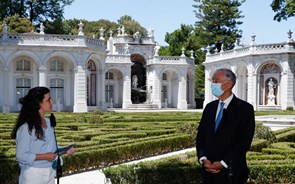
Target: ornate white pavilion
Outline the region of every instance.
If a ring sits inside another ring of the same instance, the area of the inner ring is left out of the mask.
[[[205,98],[204,105],[205,105],[212,100],[215,99],[210,90],[210,84],[209,80],[212,76],[214,71],[219,68],[229,68],[234,71],[237,77],[237,82],[233,90],[236,96],[247,101],[253,105],[255,110],[285,110],[289,107],[295,108],[295,82],[294,78],[295,72],[295,43],[292,37],[292,32],[288,31],[288,38],[286,42],[269,44],[255,44],[255,35],[251,36],[251,42],[249,46],[241,47],[236,46],[233,50],[223,51],[213,54],[207,53],[206,60],[204,63],[205,69]]]
[[[154,109],[171,108],[182,110],[195,107],[195,65],[192,51],[191,57],[185,57],[184,50],[181,56],[158,56],[159,45],[154,40],[153,30],[148,30],[148,35],[144,37],[138,32],[130,36],[126,34],[123,27],[119,29],[115,37],[110,32],[110,38],[105,42],[104,37],[104,30],[100,28],[100,38],[90,38],[83,35],[83,23],[79,23],[79,35],[54,35],[44,34],[44,28],[41,23],[40,33],[15,34],[7,32],[7,26],[3,24],[3,30],[0,37],[0,112],[16,112],[21,108],[18,99],[26,94],[30,88],[37,86],[46,86],[50,88],[54,104],[53,111],[86,112],[98,109],[104,111],[110,108],[135,109],[142,108]]]

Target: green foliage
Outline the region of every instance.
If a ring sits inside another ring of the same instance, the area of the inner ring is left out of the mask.
[[[253,165],[250,166],[250,174],[251,178],[255,181],[255,183],[294,183],[295,181],[295,174],[294,176],[295,170],[295,164],[290,163],[290,164],[283,165],[281,164],[265,165],[261,164]]]
[[[273,0],[272,4],[271,5],[273,11],[276,12],[276,13],[273,19],[278,21],[280,22],[283,18],[283,20],[287,20],[289,18],[294,16],[295,14],[295,1],[289,0]]]
[[[161,46],[159,50],[159,55],[162,56],[167,56],[171,55],[170,52],[169,48],[170,50],[169,46]]]
[[[102,113],[98,111],[92,113],[64,113],[66,112],[55,113],[57,123],[56,132],[57,140],[59,145],[67,145],[71,143],[76,143],[77,153],[70,157],[65,156],[63,170],[64,173],[84,171],[89,168],[99,168],[136,159],[159,154],[194,146],[194,138],[190,135],[177,132],[176,128],[179,124],[196,122],[200,119],[201,113],[181,112],[169,112],[165,113],[157,112],[130,113],[106,112]],[[15,140],[10,140],[10,133],[18,114],[11,113],[7,114],[0,113],[0,183],[17,180],[18,172],[18,166],[15,160]],[[11,159],[4,163],[5,159]]]
[[[106,177],[111,178],[112,183],[119,183],[123,180],[123,183],[131,183],[152,184],[156,183],[167,184],[192,184],[201,183],[201,169],[200,165],[197,165],[197,161],[195,155],[183,154],[177,156],[172,156],[170,157],[148,162],[142,162],[138,164],[126,165],[121,165],[117,167],[113,167],[102,170],[105,173]]]
[[[270,143],[272,143],[276,141],[276,137],[269,127],[265,126],[261,123],[256,123],[254,138],[255,139],[264,139],[266,140]]]
[[[288,130],[290,131],[283,132],[279,134],[276,135],[278,141],[282,142],[286,142],[290,141],[291,142],[295,140],[295,131],[294,127],[293,127]]]
[[[267,147],[270,144],[269,141],[268,141],[264,139],[254,139],[252,142],[250,149],[251,151],[260,152],[261,152],[262,149]]]
[[[44,30],[45,28],[44,32],[47,34],[70,34],[72,30],[73,29],[69,26],[68,21],[63,21],[63,19],[62,18],[58,18],[53,21],[48,21],[43,22]],[[41,25],[36,26],[38,27]],[[76,30],[76,25],[75,28]]]
[[[4,22],[4,20],[7,25],[8,30],[7,31],[11,33],[29,33],[34,31],[34,28],[29,19],[25,18],[21,18],[18,14],[15,14],[15,15],[8,17],[1,22],[0,20],[0,24],[2,25]],[[0,32],[2,32],[3,27],[1,26],[0,28]]]
[[[293,107],[291,106],[289,106],[285,109],[288,111],[293,111]]]
[[[62,113],[55,113],[57,121],[56,134],[59,145],[66,145],[75,142],[78,152],[70,157],[65,155],[63,169],[64,173],[85,171],[89,168],[103,168],[116,164],[173,151],[194,146],[194,139],[193,134],[201,117],[201,113],[181,112],[152,112],[132,113],[106,112],[100,115],[93,113]],[[254,182],[261,183],[294,183],[295,151],[295,143],[293,138],[295,127],[289,128],[274,132],[277,137],[277,141],[285,140],[281,137],[286,136],[285,142],[277,142],[269,144],[272,136],[270,136],[268,130],[263,128],[261,123],[258,123],[257,134],[259,134],[260,139],[255,138],[251,146],[252,151],[247,153],[247,161],[249,164],[251,178]],[[200,166],[197,162],[196,157],[196,152],[194,151],[183,155],[170,157],[166,159],[143,163],[121,169],[121,166],[104,169],[107,177],[111,178],[113,184],[119,181],[129,183],[200,183]],[[17,181],[18,171],[19,167],[15,159],[15,142],[8,137],[17,115],[11,113],[9,114],[0,114],[0,183],[7,183],[7,181]],[[99,117],[103,120],[102,124],[93,123],[92,117]],[[280,177],[276,176],[281,173]]]
[[[243,32],[237,27],[243,23],[239,19],[243,18],[239,9],[238,9],[242,4],[245,0],[240,1],[238,0],[193,0],[197,3],[192,6],[196,8],[194,11],[197,19],[195,26],[196,26],[196,34],[198,37],[199,42],[203,47],[208,45],[212,47],[213,52],[216,48],[219,52],[222,48],[221,47],[223,44],[223,49],[227,50],[233,48],[234,44],[237,39],[241,38]]]
[[[191,123],[187,123],[181,124],[182,125],[178,126],[177,130],[179,133],[186,134],[190,134],[194,139],[196,136],[198,126],[198,124],[194,122],[195,123],[191,122],[193,123],[189,122]]]
[[[1,20],[6,17],[12,16],[16,14],[20,15],[20,17],[25,18],[29,18],[30,22],[37,23],[43,22],[46,21],[52,21],[58,18],[63,18],[64,7],[70,5],[75,0],[37,0],[39,1],[33,0],[1,0],[0,9],[0,18]]]
[[[103,115],[103,112],[101,110],[97,109],[93,112],[95,116],[96,115]]]
[[[195,97],[198,98],[204,98],[205,90],[205,69],[204,65],[200,64],[199,64],[196,69],[195,74],[195,94],[196,92]]]
[[[76,116],[76,122],[79,123],[87,123],[87,119],[85,115],[81,114],[80,116]]]
[[[166,33],[165,40],[169,45],[169,49],[168,47],[169,52],[168,55],[175,56],[180,56],[182,53],[182,48],[185,48],[186,53],[184,54],[189,57],[190,57],[190,50],[197,50],[194,48],[194,35],[193,30],[194,30],[193,26],[182,24],[181,23],[180,29],[178,29],[171,33]]]
[[[271,111],[271,115],[280,116],[284,115],[285,117],[285,115],[289,116],[291,115],[295,115],[295,111],[279,110],[273,110],[275,111]],[[270,115],[270,111],[255,111],[255,116],[259,116]]]
[[[142,36],[146,36],[147,34],[147,30],[143,27],[140,25],[140,23],[133,19],[132,18],[131,16],[125,15],[121,17],[120,18],[118,21],[119,26],[124,26],[125,30],[125,33],[129,35],[133,35],[137,32],[139,32]]]
[[[146,36],[147,32],[145,28],[140,25],[140,23],[134,20],[129,16],[128,17],[127,15],[120,18],[117,23],[109,21],[110,20],[101,19],[97,21],[92,21],[73,19],[61,21],[60,19],[56,19],[55,21],[47,21],[45,27],[45,33],[54,34],[64,34],[77,35],[78,33],[78,25],[81,21],[83,25],[83,31],[85,36],[99,38],[101,37],[100,33],[100,29],[103,29],[104,33],[104,38],[106,42],[109,39],[110,35],[110,31],[112,31],[112,35],[116,34],[118,28],[124,26],[125,32],[127,34],[132,36],[132,35],[138,31],[142,36]]]

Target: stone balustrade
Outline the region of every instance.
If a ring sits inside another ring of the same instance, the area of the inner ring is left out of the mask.
[[[211,62],[223,60],[233,58],[237,58],[245,56],[254,55],[261,55],[268,54],[281,53],[294,52],[295,54],[295,42],[286,42],[288,43],[283,43],[265,44],[255,45],[244,47],[238,48],[231,50],[226,51],[222,51],[218,53],[211,54],[207,54],[205,63],[206,62]]]
[[[120,35],[122,36],[118,36],[114,38],[114,43],[137,43],[135,38],[132,36],[124,36]],[[155,44],[154,39],[153,41],[153,37],[141,37],[140,39],[140,43],[143,44]]]
[[[93,38],[89,38],[84,36],[78,35],[65,35],[43,34],[35,34],[31,33],[29,34],[5,33],[1,33],[0,36],[0,45],[17,45],[36,46],[40,45],[45,46],[57,46],[78,47],[88,47],[96,49],[105,50],[105,44],[103,40],[101,40]]]
[[[107,55],[106,59],[106,63],[110,62],[115,63],[131,63],[130,56],[131,55]]]
[[[186,64],[195,65],[194,63],[194,59],[185,57],[175,56],[155,56],[153,60],[150,61],[152,65],[153,64],[162,64],[160,63],[166,64],[170,64],[168,63],[175,64]]]

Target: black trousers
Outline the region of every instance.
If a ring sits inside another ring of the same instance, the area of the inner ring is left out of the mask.
[[[204,170],[203,171],[203,184],[245,184],[247,180],[247,175],[243,174],[237,174],[237,173],[230,178],[229,178],[227,169],[222,169],[219,173],[213,174]]]

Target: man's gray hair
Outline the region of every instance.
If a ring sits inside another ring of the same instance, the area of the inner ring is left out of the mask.
[[[217,69],[215,72],[215,73],[219,72],[223,72],[226,79],[231,80],[233,83],[233,87],[235,85],[236,81],[236,76],[232,71],[232,70],[225,68],[219,68],[221,69]]]

